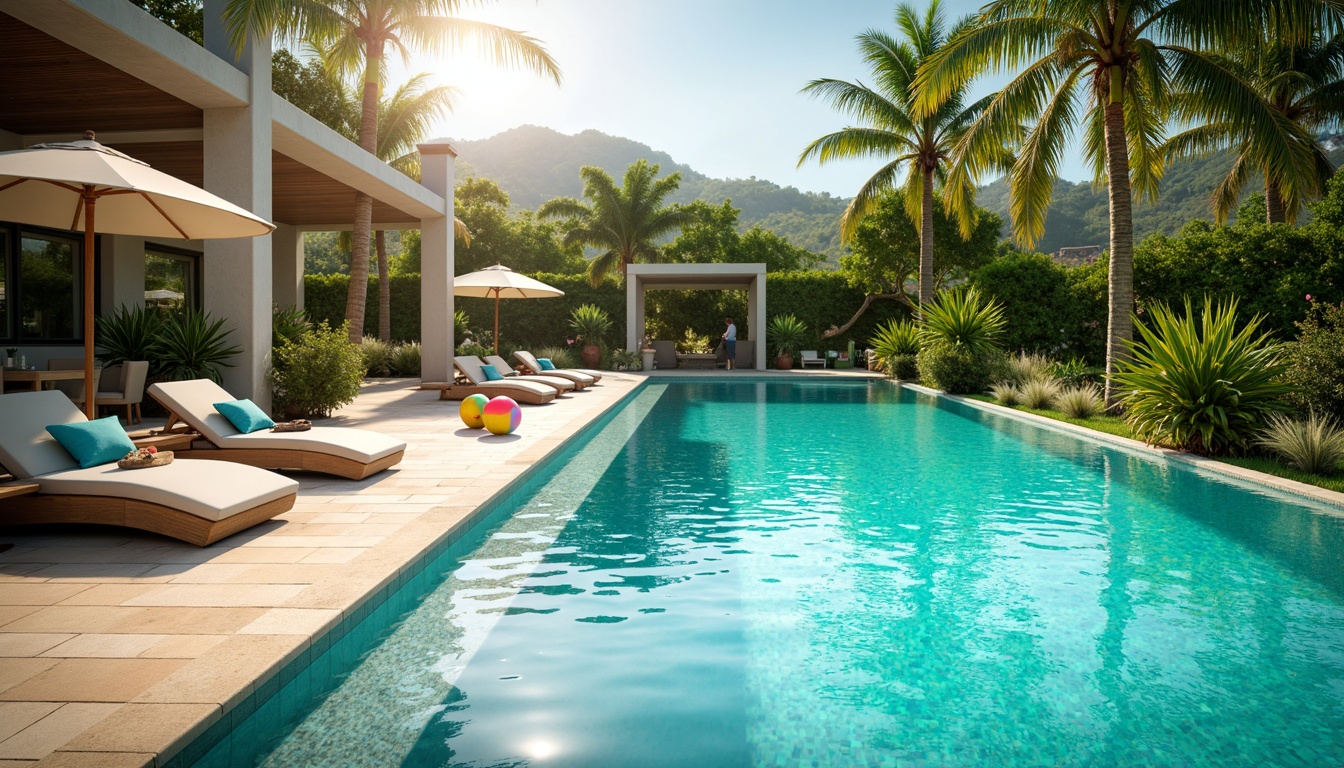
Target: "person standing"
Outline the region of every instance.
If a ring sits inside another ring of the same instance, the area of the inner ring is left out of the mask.
[[[726,369],[731,370],[735,369],[735,351],[737,336],[737,330],[732,318],[727,316],[726,321],[727,328],[722,337],[725,346],[726,356]]]

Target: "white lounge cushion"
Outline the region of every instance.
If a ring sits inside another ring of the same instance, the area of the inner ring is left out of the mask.
[[[496,381],[488,381],[469,384],[470,387],[481,389],[500,389],[502,394],[506,394],[510,390],[518,391],[519,390],[526,391],[538,396],[553,395],[558,393],[554,387],[514,377],[508,377],[507,379]]]
[[[116,497],[158,504],[216,522],[266,503],[296,493],[299,483],[282,475],[249,466],[224,462],[179,460],[165,466],[134,470],[122,470],[114,463],[83,469],[72,469],[32,478],[40,484],[39,493]]]
[[[314,427],[306,432],[273,433],[265,430],[253,433],[230,435],[213,442],[221,449],[247,448],[256,449],[302,450],[339,457],[366,464],[404,450],[407,444],[377,432],[368,430],[334,427]]]
[[[353,428],[319,427],[301,433],[274,433],[266,431],[245,434],[240,432],[222,415],[215,410],[214,403],[236,399],[224,389],[208,379],[156,383],[149,388],[149,393],[220,449],[237,448],[254,448],[306,450],[368,463],[405,449],[405,443],[374,431]]]
[[[58,389],[0,395],[0,463],[18,478],[24,479],[59,471],[77,468],[79,463],[45,430],[48,425],[82,423],[87,421],[85,415]]]
[[[544,371],[544,375],[550,375],[561,371],[583,375],[591,378],[594,383],[601,380],[602,376],[602,372],[590,369],[572,368],[557,369],[548,371]],[[513,354],[529,369],[540,372],[541,368],[539,361],[531,352],[525,351],[518,351]]]
[[[478,356],[458,356],[453,358],[456,366],[468,379],[474,385],[483,385],[489,383],[499,383],[487,380],[482,370],[485,364]],[[547,386],[559,392],[568,392],[575,389],[575,383],[571,380],[548,376],[506,376],[508,382],[530,382]]]

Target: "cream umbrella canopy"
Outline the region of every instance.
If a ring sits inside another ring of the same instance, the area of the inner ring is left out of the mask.
[[[91,419],[96,411],[93,372],[94,340],[94,233],[117,234],[192,239],[251,237],[267,234],[275,228],[272,224],[223,199],[95,141],[93,131],[87,131],[81,141],[38,144],[26,149],[0,153],[0,220],[84,232],[83,303],[85,411]],[[95,223],[95,207],[100,215]]]
[[[493,297],[495,301],[494,332],[495,353],[499,354],[499,338],[498,327],[500,299],[543,298],[562,296],[565,292],[541,282],[514,272],[507,267],[498,264],[478,271],[459,276],[454,279],[454,295],[466,297]]]

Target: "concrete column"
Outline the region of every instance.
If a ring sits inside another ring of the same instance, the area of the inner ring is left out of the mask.
[[[626,279],[627,343],[626,350],[637,354],[642,322],[642,288],[638,276],[630,275]]]
[[[272,217],[272,182],[271,40],[250,37],[240,54],[230,45],[222,17],[227,0],[204,0],[205,48],[249,75],[248,107],[206,109],[203,114],[204,188],[268,220]],[[253,399],[264,411],[270,409],[271,393],[268,378],[271,349],[272,284],[272,240],[270,236],[206,241],[202,262],[203,307],[232,329],[231,341],[244,350],[223,373],[225,387],[236,397]]]
[[[748,296],[749,304],[748,310],[751,321],[748,337],[752,340],[755,353],[755,369],[765,371],[767,356],[766,310],[766,281],[764,275],[752,278]]]
[[[101,314],[108,315],[123,306],[130,308],[144,305],[145,275],[145,240],[141,237],[118,235],[101,235],[101,283],[100,287]]]
[[[274,304],[282,309],[291,307],[302,309],[304,305],[304,234],[291,225],[276,223],[276,229],[272,234],[272,288]]]
[[[454,376],[453,357],[456,345],[453,322],[454,309],[453,280],[455,271],[454,248],[454,226],[455,149],[447,142],[420,144],[422,185],[445,200],[445,216],[421,220],[421,323],[422,365],[421,378],[423,382],[451,382]]]

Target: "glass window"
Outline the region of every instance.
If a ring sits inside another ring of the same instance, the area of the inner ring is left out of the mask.
[[[76,241],[25,233],[21,239],[18,282],[20,338],[47,340],[75,340],[82,323],[82,316],[79,273],[81,266],[79,259],[79,245]]]
[[[14,335],[10,323],[9,283],[7,282],[10,266],[9,250],[10,242],[8,234],[4,229],[0,227],[0,338],[9,339]]]
[[[173,310],[197,306],[195,287],[196,256],[154,251],[147,251],[145,270],[145,300],[147,308],[159,308]]]

